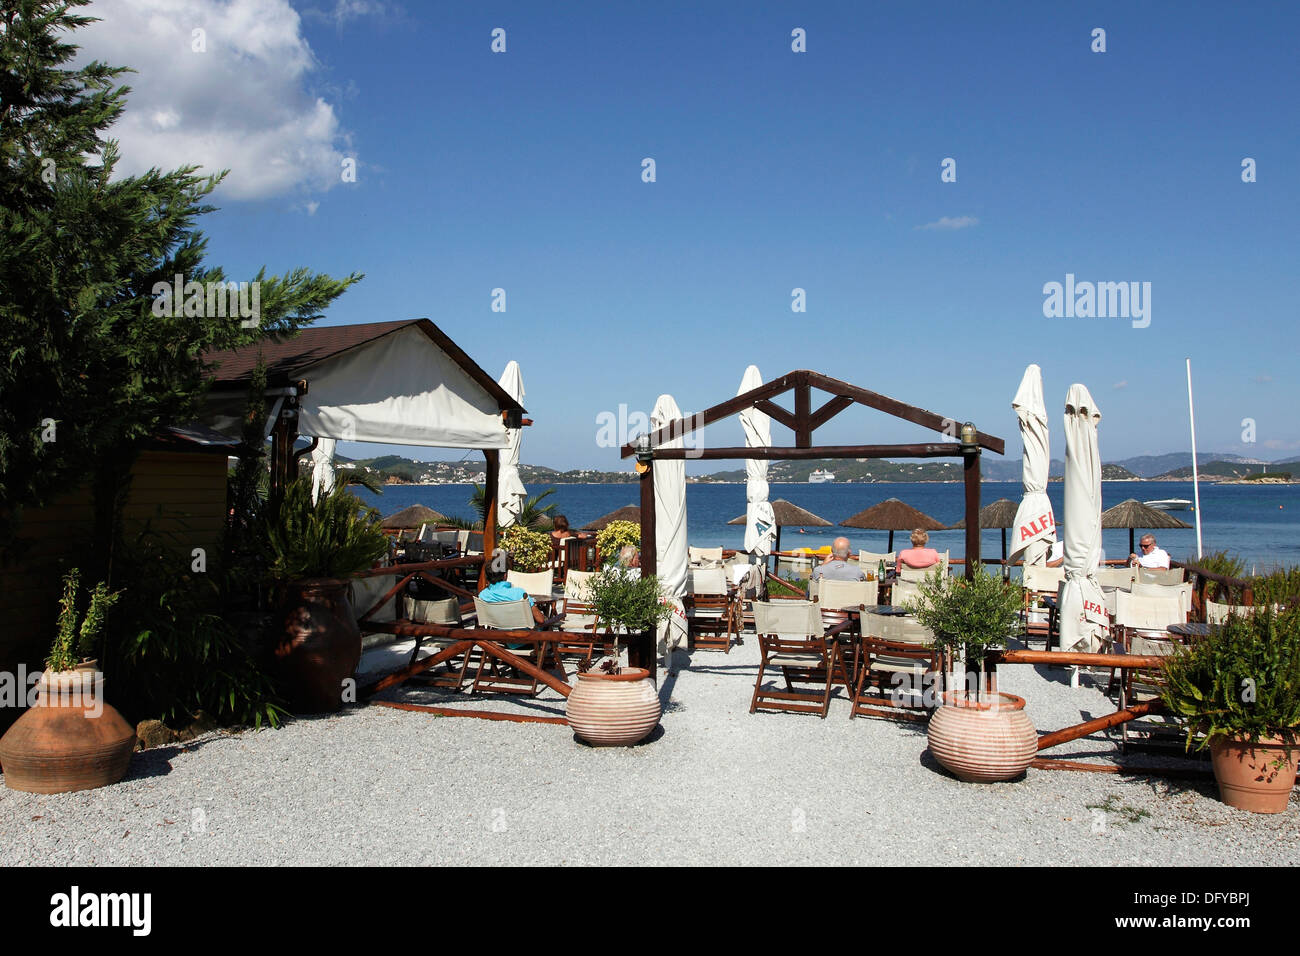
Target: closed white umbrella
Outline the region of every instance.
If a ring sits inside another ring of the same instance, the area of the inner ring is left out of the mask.
[[[498,524],[502,529],[513,523],[522,510],[527,493],[519,474],[520,447],[522,438],[522,428],[506,430],[508,445],[501,451],[498,478]],[[516,361],[510,360],[499,380],[499,385],[517,402],[521,404],[525,393],[519,366]]]
[[[769,488],[767,477],[769,461],[760,459],[746,459],[746,521],[744,549],[751,554],[765,556],[770,553],[777,529],[773,508],[768,500]],[[771,445],[770,416],[751,407],[740,413],[740,420],[744,429],[746,448],[767,447]],[[746,370],[737,394],[742,394],[763,385],[757,366],[750,365]]]
[[[1101,557],[1101,469],[1097,433],[1101,416],[1087,388],[1074,383],[1067,394],[1065,412],[1066,451],[1064,501],[1064,561],[1065,581],[1062,589],[1059,610],[1060,646],[1063,651],[1096,652],[1109,640],[1109,620],[1102,592],[1095,576]]]
[[[312,452],[312,485],[311,498],[314,506],[321,495],[329,495],[333,490],[336,483],[336,475],[332,463],[337,443],[334,438],[319,438],[316,446]]]
[[[663,651],[666,658],[676,647],[685,647],[686,627],[682,598],[686,591],[688,567],[685,461],[655,461],[654,470],[656,549],[657,573],[664,593],[676,606],[678,613],[668,620]],[[651,416],[650,427],[653,432],[683,417],[671,395],[660,395]],[[662,448],[683,448],[683,437],[679,435],[661,444]]]
[[[1014,521],[1010,561],[1016,561],[1022,553],[1025,565],[1045,565],[1052,543],[1056,540],[1055,519],[1051,502],[1046,492],[1050,466],[1048,418],[1043,398],[1041,369],[1037,364],[1031,364],[1026,369],[1012,405],[1017,415],[1023,448],[1022,469],[1023,496]]]

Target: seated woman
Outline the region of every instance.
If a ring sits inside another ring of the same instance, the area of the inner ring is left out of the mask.
[[[904,566],[915,569],[922,569],[931,567],[940,563],[940,556],[936,550],[925,546],[928,541],[928,534],[920,529],[915,529],[910,536],[912,548],[900,551],[897,558],[896,567],[896,572],[900,574]]]
[[[562,539],[575,536],[575,532],[571,531],[567,517],[563,515],[556,515],[552,521],[553,529],[550,534],[554,542]]]

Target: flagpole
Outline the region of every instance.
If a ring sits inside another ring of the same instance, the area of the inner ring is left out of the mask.
[[[1202,559],[1202,538],[1201,509],[1199,499],[1199,485],[1197,465],[1196,440],[1190,360],[1189,356],[1186,360],[1189,406],[1189,418],[1191,433],[1194,494],[1195,523],[1198,561]]]

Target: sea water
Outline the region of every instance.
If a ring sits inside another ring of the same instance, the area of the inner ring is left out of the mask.
[[[1250,485],[1202,483],[1200,489],[1203,548],[1207,552],[1227,550],[1246,560],[1246,570],[1264,571],[1279,565],[1300,565],[1300,485]],[[960,483],[771,483],[769,499],[783,498],[835,524],[893,496],[948,525],[964,516],[964,486]],[[726,523],[745,512],[745,484],[687,484],[688,539],[693,546],[743,548],[743,526]],[[529,495],[554,487],[554,493],[545,499],[576,528],[621,507],[640,503],[637,484],[529,484]],[[380,497],[360,488],[359,495],[386,516],[417,502],[450,516],[476,517],[469,503],[471,485],[388,485]],[[782,528],[782,549],[828,546],[834,537],[845,533],[855,549],[887,551],[888,532],[832,527]],[[1143,482],[1102,482],[1103,510],[1131,497],[1143,501],[1170,498],[1193,499],[1192,482]],[[1159,545],[1177,559],[1194,558],[1197,547],[1194,529],[1155,530]],[[1022,489],[1019,482],[986,482],[981,485],[982,506],[1004,497],[1019,502]],[[931,532],[930,545],[960,558],[964,553],[964,530]],[[1128,530],[1104,530],[1103,546],[1109,559],[1127,557],[1130,552]],[[1001,557],[1001,531],[984,530],[980,541],[983,557]],[[1058,518],[1063,514],[1063,482],[1051,482],[1047,489]],[[910,546],[906,532],[894,533],[894,550]],[[1191,510],[1168,513],[1192,525],[1196,515]]]

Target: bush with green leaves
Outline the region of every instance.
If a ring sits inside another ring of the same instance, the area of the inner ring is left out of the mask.
[[[530,530],[525,527],[514,525],[501,532],[499,546],[509,553],[511,567],[522,572],[535,572],[543,570],[551,559],[552,552],[550,536],[544,532]]]
[[[1203,554],[1201,558],[1189,558],[1189,563],[1194,563],[1206,571],[1228,577],[1241,579],[1245,576],[1245,561],[1225,550],[1220,551]],[[1231,596],[1223,592],[1227,590],[1215,581],[1207,579],[1205,593],[1206,599],[1223,603],[1232,603],[1227,599]]]
[[[1230,615],[1220,627],[1165,660],[1162,698],[1172,714],[1186,726],[1188,748],[1203,748],[1215,737],[1245,738],[1253,743],[1265,738],[1281,737],[1288,747],[1295,746],[1300,728],[1300,609],[1277,614],[1265,605],[1251,616]]]
[[[46,663],[47,670],[54,672],[74,670],[81,661],[94,659],[96,642],[103,631],[108,611],[118,600],[120,593],[110,593],[105,583],[101,581],[92,589],[87,607],[79,628],[77,623],[80,571],[74,568],[64,578],[64,587],[57,624],[56,636]]]
[[[104,668],[112,677],[106,686],[115,706],[134,722],[154,718],[179,729],[202,711],[224,725],[277,726],[285,714],[272,683],[259,665],[261,657],[260,639],[267,621],[256,612],[240,613],[234,610],[243,581],[210,564],[205,572],[194,572],[188,556],[147,530],[125,544],[119,559],[121,574],[134,583],[125,592],[106,635]]]
[[[916,619],[934,633],[936,645],[950,652],[964,651],[968,663],[982,663],[988,649],[1001,644],[1017,625],[1023,602],[1023,589],[1019,584],[988,573],[981,565],[976,565],[974,576],[970,579],[954,577],[937,570],[918,583],[919,598],[914,602]]]
[[[623,521],[612,521],[597,533],[597,547],[602,563],[607,565],[617,561],[620,550],[628,544],[640,548],[641,540],[641,528],[639,522]]]
[[[674,614],[674,607],[667,599],[656,576],[642,576],[617,567],[610,567],[587,580],[588,599],[601,626],[614,637],[614,662],[618,660],[620,633],[638,633],[656,628]],[[619,672],[616,663],[612,671]]]
[[[282,581],[312,578],[345,578],[368,568],[388,550],[388,539],[381,527],[379,513],[339,485],[330,494],[321,496],[316,504],[311,503],[311,478],[301,477],[290,483],[280,495],[272,497],[267,509],[267,542],[270,554],[269,568],[272,576]]]

